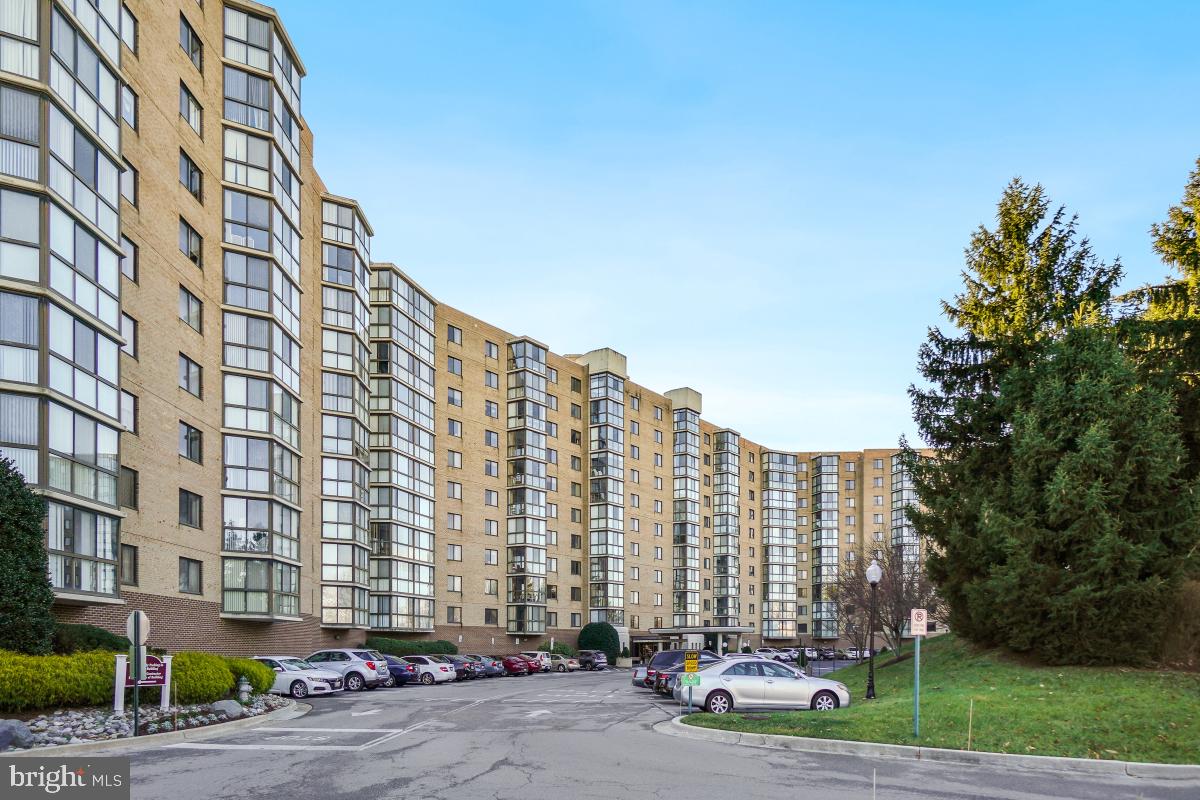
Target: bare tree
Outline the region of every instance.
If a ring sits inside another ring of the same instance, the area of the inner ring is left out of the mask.
[[[882,577],[876,592],[875,630],[882,633],[888,647],[895,653],[899,653],[904,632],[914,608],[927,608],[931,619],[942,618],[941,602],[924,569],[923,560],[906,556],[904,549],[881,544],[877,550],[856,554],[857,558],[841,565],[833,593],[840,621],[848,639],[861,649],[867,647],[871,601],[871,588],[866,577],[866,569],[872,557],[877,560],[882,570]],[[861,645],[850,633],[851,628],[862,629]]]

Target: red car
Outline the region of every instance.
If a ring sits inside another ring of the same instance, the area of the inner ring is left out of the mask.
[[[509,676],[528,675],[530,671],[529,663],[521,656],[509,655],[511,656],[495,657],[503,666],[505,676]]]

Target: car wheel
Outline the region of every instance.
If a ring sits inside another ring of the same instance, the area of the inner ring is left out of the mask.
[[[383,685],[386,688],[394,688],[396,685],[396,681],[395,676],[389,675],[389,677]]]
[[[715,714],[725,714],[732,710],[733,704],[731,696],[726,691],[717,691],[710,694],[706,700],[705,707],[708,712]]]
[[[290,694],[293,698],[302,699],[308,696],[309,692],[307,684],[301,680],[295,680],[290,688]]]
[[[823,691],[815,695],[811,703],[811,708],[818,711],[828,711],[833,710],[839,707],[839,702],[836,696],[831,692]]]
[[[425,685],[430,685],[434,683],[435,679],[432,673],[425,672],[421,674],[420,678],[420,682]]]
[[[346,690],[354,692],[361,691],[364,686],[364,680],[360,674],[352,673],[346,677],[344,685]]]
[[[557,671],[561,673],[566,672],[567,672],[567,669],[565,665],[564,665],[559,664],[557,668]]]

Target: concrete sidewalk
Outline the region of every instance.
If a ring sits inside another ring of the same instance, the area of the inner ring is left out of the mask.
[[[1057,772],[1065,771],[1093,775],[1125,775],[1130,777],[1163,780],[1194,781],[1200,788],[1200,765],[1183,765],[983,752],[780,735],[745,733],[697,727],[684,723],[682,717],[675,717],[654,725],[655,732],[677,737],[763,748],[842,755],[941,762]]]

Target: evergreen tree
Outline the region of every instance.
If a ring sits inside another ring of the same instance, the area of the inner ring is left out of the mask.
[[[1108,320],[1112,290],[1121,276],[1120,263],[1106,264],[1097,260],[1086,239],[1079,239],[1075,221],[1061,207],[1052,213],[1042,186],[1029,187],[1017,178],[1007,186],[999,203],[995,230],[980,225],[965,251],[964,291],[942,305],[944,314],[959,330],[952,335],[932,327],[919,354],[919,369],[929,385],[910,388],[916,424],[924,440],[939,452],[935,458],[918,460],[910,450],[907,459],[922,506],[910,512],[918,531],[933,543],[926,567],[946,605],[951,627],[977,642],[998,644],[992,604],[978,604],[978,586],[987,580],[994,565],[1007,561],[1006,543],[982,533],[993,487],[1007,485],[1011,481],[1013,453],[1011,407],[1002,406],[1001,385],[1010,370],[1035,364],[1041,351],[1071,328]]]
[[[1170,393],[1142,385],[1135,365],[1122,352],[1111,329],[1079,327],[1046,346],[1035,364],[1013,368],[1002,382],[1000,407],[1011,423],[1011,468],[1006,479],[989,486],[979,516],[978,537],[994,543],[1001,556],[962,592],[975,617],[989,620],[991,639],[1011,649],[1032,653],[1050,663],[1136,663],[1157,655],[1166,614],[1197,531],[1195,486],[1184,478],[1184,453]]]
[[[1126,340],[1144,368],[1147,381],[1170,389],[1174,394],[1189,462],[1188,475],[1200,474],[1200,159],[1189,176],[1181,203],[1170,208],[1165,221],[1152,226],[1153,247],[1164,262],[1176,270],[1178,277],[1168,278],[1159,284],[1145,286],[1126,295],[1123,299],[1134,304],[1137,314],[1123,322]]]
[[[0,650],[10,650],[30,654],[45,654],[50,652],[54,625],[51,609],[54,597],[48,577],[48,561],[42,525],[45,514],[45,502],[27,487],[21,475],[10,460],[0,457]]]

